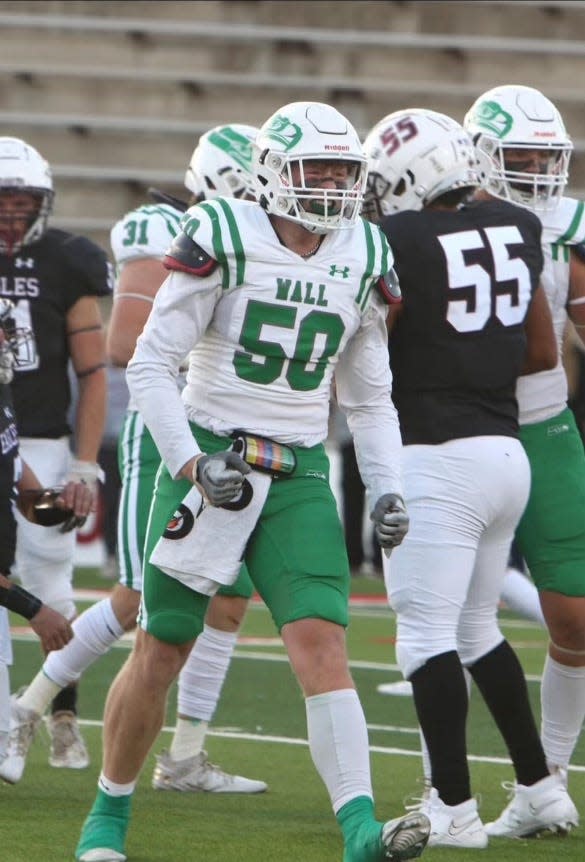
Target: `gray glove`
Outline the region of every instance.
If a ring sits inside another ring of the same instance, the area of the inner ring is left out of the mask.
[[[222,451],[211,455],[204,455],[197,460],[194,470],[194,480],[210,504],[214,506],[221,506],[233,499],[241,490],[245,475],[251,472],[250,466],[237,454],[231,451]]]
[[[403,540],[408,531],[409,525],[409,519],[403,499],[397,494],[388,493],[381,496],[376,503],[370,518],[374,522],[375,533],[382,548],[391,549],[399,545]]]

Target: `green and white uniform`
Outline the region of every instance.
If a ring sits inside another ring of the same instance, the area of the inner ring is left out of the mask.
[[[142,591],[142,555],[147,523],[155,476],[160,464],[160,456],[152,439],[131,397],[118,441],[118,461],[122,483],[118,521],[118,561],[121,583],[131,589]],[[142,206],[126,214],[111,230],[110,241],[118,277],[126,263],[142,259],[156,259],[161,260],[178,232],[182,213],[167,204]]]
[[[361,221],[347,229],[326,234],[316,255],[306,260],[280,244],[266,213],[256,203],[219,199],[193,207],[184,217],[183,232],[220,264],[207,278],[174,271],[159,290],[151,314],[128,368],[129,388],[157,444],[165,465],[158,477],[146,551],[147,556],[189,487],[186,481],[173,481],[183,464],[199,452],[229,448],[231,432],[239,428],[296,447],[298,465],[292,477],[274,480],[245,556],[252,580],[273,614],[277,627],[301,617],[321,617],[346,625],[349,573],[342,529],[328,479],[328,464],[323,445],[327,435],[331,384],[335,372],[337,397],[354,435],[359,466],[372,506],[382,493],[400,492],[400,430],[391,397],[391,375],[388,362],[385,305],[374,284],[392,268],[392,253],[380,229]],[[207,601],[147,562],[140,625],[162,639],[182,642],[198,634]],[[187,382],[180,398],[172,382],[185,355],[190,358]]]
[[[566,376],[561,358],[563,337],[567,321],[567,307],[569,286],[570,246],[585,241],[585,205],[571,198],[563,198],[556,210],[542,215],[544,264],[542,282],[550,305],[559,351],[559,361],[554,369],[520,378],[517,389],[522,441],[531,463],[532,483],[529,501],[517,531],[518,543],[537,588],[572,596],[585,596],[585,458],[582,442],[572,413],[567,406],[568,389]]]
[[[131,589],[141,591],[143,551],[156,474],[161,462],[158,450],[132,398],[130,399],[118,444],[118,459],[122,484],[118,522],[118,549],[120,582]],[[183,213],[168,204],[142,206],[126,214],[111,230],[111,245],[117,268],[118,277],[125,263],[142,259],[162,259],[178,232]],[[232,588],[222,590],[222,594],[252,596],[252,584],[244,573]]]

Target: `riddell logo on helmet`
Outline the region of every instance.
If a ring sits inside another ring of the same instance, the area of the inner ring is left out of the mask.
[[[536,137],[543,138],[556,137],[556,133],[553,131],[535,131],[534,136]]]
[[[340,144],[336,145],[325,145],[324,149],[327,151],[341,151],[345,152],[350,150],[350,149],[349,145],[343,145]]]

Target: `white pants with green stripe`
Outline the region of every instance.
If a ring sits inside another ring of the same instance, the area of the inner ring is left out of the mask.
[[[129,410],[126,415],[120,435],[118,445],[119,468],[122,481],[118,519],[118,560],[121,584],[136,591],[142,591],[142,570],[144,545],[156,474],[161,462],[160,456],[152,438],[140,414],[136,411]]]

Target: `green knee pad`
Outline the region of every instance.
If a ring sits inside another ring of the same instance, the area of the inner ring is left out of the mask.
[[[188,642],[197,638],[202,631],[206,607],[199,613],[180,613],[166,609],[158,611],[148,618],[146,630],[159,640],[168,643],[178,645]]]

